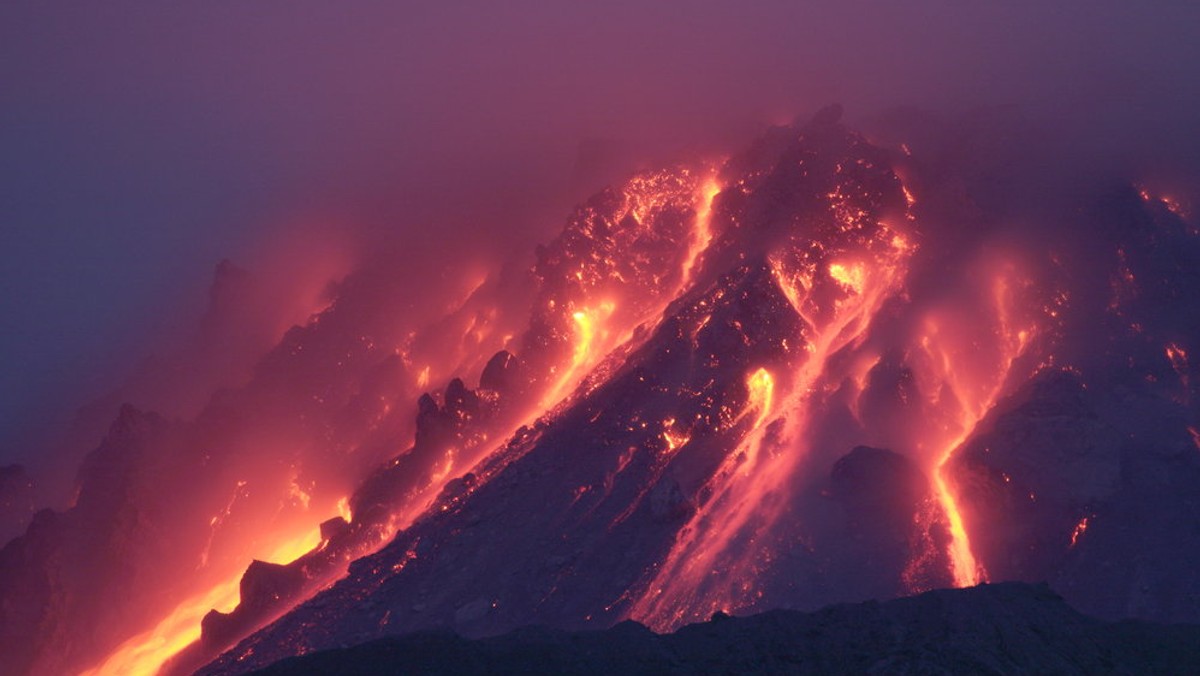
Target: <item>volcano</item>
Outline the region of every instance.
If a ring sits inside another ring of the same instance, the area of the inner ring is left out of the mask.
[[[287,657],[446,626],[467,637],[497,636],[534,623],[565,631],[605,629],[630,618],[662,633],[715,616],[901,597],[986,582],[1043,581],[1080,611],[1101,618],[1200,623],[1200,422],[1193,355],[1200,332],[1200,241],[1185,200],[1113,170],[1066,177],[1051,145],[1026,158],[974,140],[1001,137],[994,119],[976,119],[951,132],[910,111],[879,120],[869,136],[846,128],[836,105],[808,120],[771,129],[738,155],[683,161],[633,175],[584,201],[528,270],[449,268],[436,292],[405,285],[390,260],[365,264],[331,288],[328,306],[291,331],[259,361],[246,385],[217,391],[194,420],[168,419],[127,405],[80,470],[78,497],[66,512],[38,512],[27,531],[0,550],[0,653],[14,673],[243,673]]]

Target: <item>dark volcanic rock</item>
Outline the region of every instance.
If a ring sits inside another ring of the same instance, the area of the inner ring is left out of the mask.
[[[836,606],[812,613],[779,610],[743,618],[716,616],[710,622],[685,626],[672,634],[658,635],[630,620],[603,631],[571,633],[540,628],[524,628],[493,638],[470,640],[448,631],[427,631],[284,660],[254,673],[269,676],[320,674],[363,675],[406,673],[435,674],[678,674],[711,673],[765,674],[894,673],[949,674],[1053,673],[1058,674],[1127,673],[1192,673],[1200,658],[1200,625],[1167,626],[1133,622],[1105,623],[1079,614],[1046,587],[1009,583],[958,590],[945,590],[887,602]]]
[[[1085,386],[1078,374],[1048,371],[992,413],[985,430],[967,443],[951,462],[951,473],[960,491],[965,521],[974,534],[971,547],[993,580],[1047,580],[1073,604],[1091,614],[1112,619],[1131,617],[1164,621],[1195,621],[1200,601],[1200,582],[1194,573],[1194,552],[1200,551],[1200,461],[1181,413],[1171,403],[1149,393],[1126,392],[1115,401],[1110,389],[1098,394]]]
[[[927,477],[907,458],[888,450],[859,446],[838,460],[831,470],[828,495],[842,510],[835,518],[828,518],[813,547],[826,561],[828,585],[834,589],[854,589],[861,599],[886,598],[951,585],[953,581],[946,574],[948,564],[944,552],[948,534],[942,521]]]
[[[520,385],[520,362],[515,356],[506,350],[502,350],[494,355],[485,366],[480,378],[480,388],[490,390],[505,395]]]

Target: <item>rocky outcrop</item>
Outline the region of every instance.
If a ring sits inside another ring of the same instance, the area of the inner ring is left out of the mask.
[[[1046,587],[1007,583],[960,590],[943,590],[882,603],[834,606],[812,613],[780,610],[747,617],[732,617],[718,612],[709,622],[682,627],[674,633],[659,635],[630,620],[603,631],[573,633],[537,627],[524,628],[493,638],[470,640],[445,630],[421,632],[287,659],[253,673],[266,676],[330,673],[365,676],[400,673],[447,674],[544,673],[569,674],[679,674],[722,673],[755,674],[968,673],[1044,673],[1067,674],[1124,673],[1189,674],[1200,659],[1200,625],[1168,626],[1133,622],[1107,623],[1079,614]]]

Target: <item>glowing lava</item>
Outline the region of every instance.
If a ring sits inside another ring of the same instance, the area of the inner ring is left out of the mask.
[[[756,410],[758,414],[754,423],[755,428],[760,427],[771,410],[774,388],[774,380],[770,373],[764,368],[758,368],[747,380],[749,395],[748,410]]]
[[[572,370],[576,369],[583,365],[586,361],[595,336],[596,327],[593,316],[587,311],[576,311],[572,316],[576,326],[576,343],[571,366]],[[607,314],[611,314],[610,308]]]
[[[986,573],[978,563],[971,551],[969,537],[953,493],[948,486],[944,476],[944,468],[955,450],[967,434],[963,435],[950,445],[939,461],[936,469],[933,474],[935,492],[949,523],[951,540],[949,552],[955,584],[960,587],[974,586],[987,577]]]
[[[662,438],[667,445],[667,453],[672,454],[687,444],[690,440],[690,436],[675,430],[676,418],[667,418],[663,423],[664,430],[662,433]]]
[[[711,222],[713,203],[721,188],[714,175],[706,180],[701,187],[691,241],[683,267],[684,275],[683,288],[686,289],[695,278],[697,263],[701,254],[707,249],[713,238]]]
[[[698,619],[720,609],[734,610],[747,607],[761,597],[755,586],[768,565],[758,544],[767,540],[787,509],[777,496],[788,494],[787,486],[796,482],[809,450],[811,421],[825,400],[849,374],[843,373],[837,355],[860,346],[879,308],[901,288],[909,249],[877,244],[873,239],[866,245],[878,249],[875,265],[841,263],[828,266],[831,279],[842,292],[827,308],[820,305],[817,289],[832,282],[815,283],[816,271],[809,263],[793,268],[777,257],[770,260],[775,283],[807,327],[799,338],[804,347],[804,360],[789,380],[783,397],[778,396],[775,379],[760,367],[747,377],[747,403],[742,415],[755,411],[753,423],[704,488],[711,496],[680,531],[677,541],[641,597],[634,604],[631,615],[657,629],[667,629],[689,619]]]
[[[980,304],[980,300],[989,301],[984,307],[990,310],[990,320],[950,309],[929,314],[919,340],[920,356],[918,373],[923,382],[922,390],[929,393],[929,405],[947,419],[940,440],[936,429],[924,436],[939,449],[931,472],[935,493],[949,524],[951,540],[948,550],[955,584],[960,587],[973,586],[986,579],[986,572],[973,555],[968,531],[953,488],[947,479],[947,467],[955,452],[971,435],[979,422],[992,408],[1003,393],[1014,363],[1029,347],[1033,333],[1033,325],[1018,327],[1015,312],[1020,281],[1014,265],[1002,261],[982,284],[984,288],[977,291],[984,299],[959,298],[956,302]]]
[[[548,410],[570,393],[589,370],[596,365],[612,346],[608,339],[610,334],[604,327],[605,322],[613,315],[616,305],[611,300],[600,303],[596,308],[585,308],[572,313],[574,343],[570,363],[563,365],[561,374],[547,390],[541,399],[539,409]]]
[[[830,264],[828,270],[831,277],[846,289],[856,294],[861,294],[864,288],[866,273],[863,265],[859,263],[844,264],[835,262]]]
[[[1086,532],[1089,522],[1089,517],[1085,516],[1077,523],[1072,532],[1069,547],[1074,548],[1082,535]]]
[[[228,612],[238,605],[242,572],[238,571],[235,575],[180,604],[150,630],[127,640],[96,667],[83,672],[83,676],[148,676],[156,673],[165,662],[201,637],[201,619],[212,609]],[[278,545],[260,560],[272,562],[289,563],[310,551],[321,542],[319,530],[310,530]]]

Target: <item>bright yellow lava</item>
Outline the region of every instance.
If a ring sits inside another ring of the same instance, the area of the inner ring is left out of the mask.
[[[595,335],[595,326],[592,318],[587,312],[577,311],[572,314],[576,327],[577,340],[573,356],[573,369],[581,366],[586,360]]]
[[[695,267],[700,255],[707,249],[712,240],[711,218],[713,202],[721,188],[715,176],[709,178],[702,184],[692,237],[683,267],[684,277],[684,287],[688,286],[695,276]]]
[[[759,368],[746,380],[749,391],[748,409],[755,409],[758,413],[755,423],[756,428],[761,425],[770,412],[773,398],[774,382],[770,373],[765,368]]]
[[[830,276],[841,285],[848,290],[852,291],[856,294],[862,294],[865,286],[866,276],[866,271],[864,266],[860,263],[852,263],[848,264],[838,263],[831,263],[828,269]]]
[[[962,517],[953,494],[944,478],[944,468],[962,439],[949,445],[933,473],[937,497],[949,521],[951,536],[949,551],[953,576],[957,587],[969,587],[977,585],[981,580],[980,568],[971,550],[969,539]]]
[[[186,600],[175,608],[152,629],[128,640],[120,646],[98,666],[84,672],[81,676],[152,676],[172,657],[200,638],[202,618],[213,608],[227,613],[238,605],[240,593],[240,583],[243,572],[239,571],[236,575],[209,589]],[[313,530],[278,546],[261,560],[286,563],[293,561],[320,544],[320,530]]]

